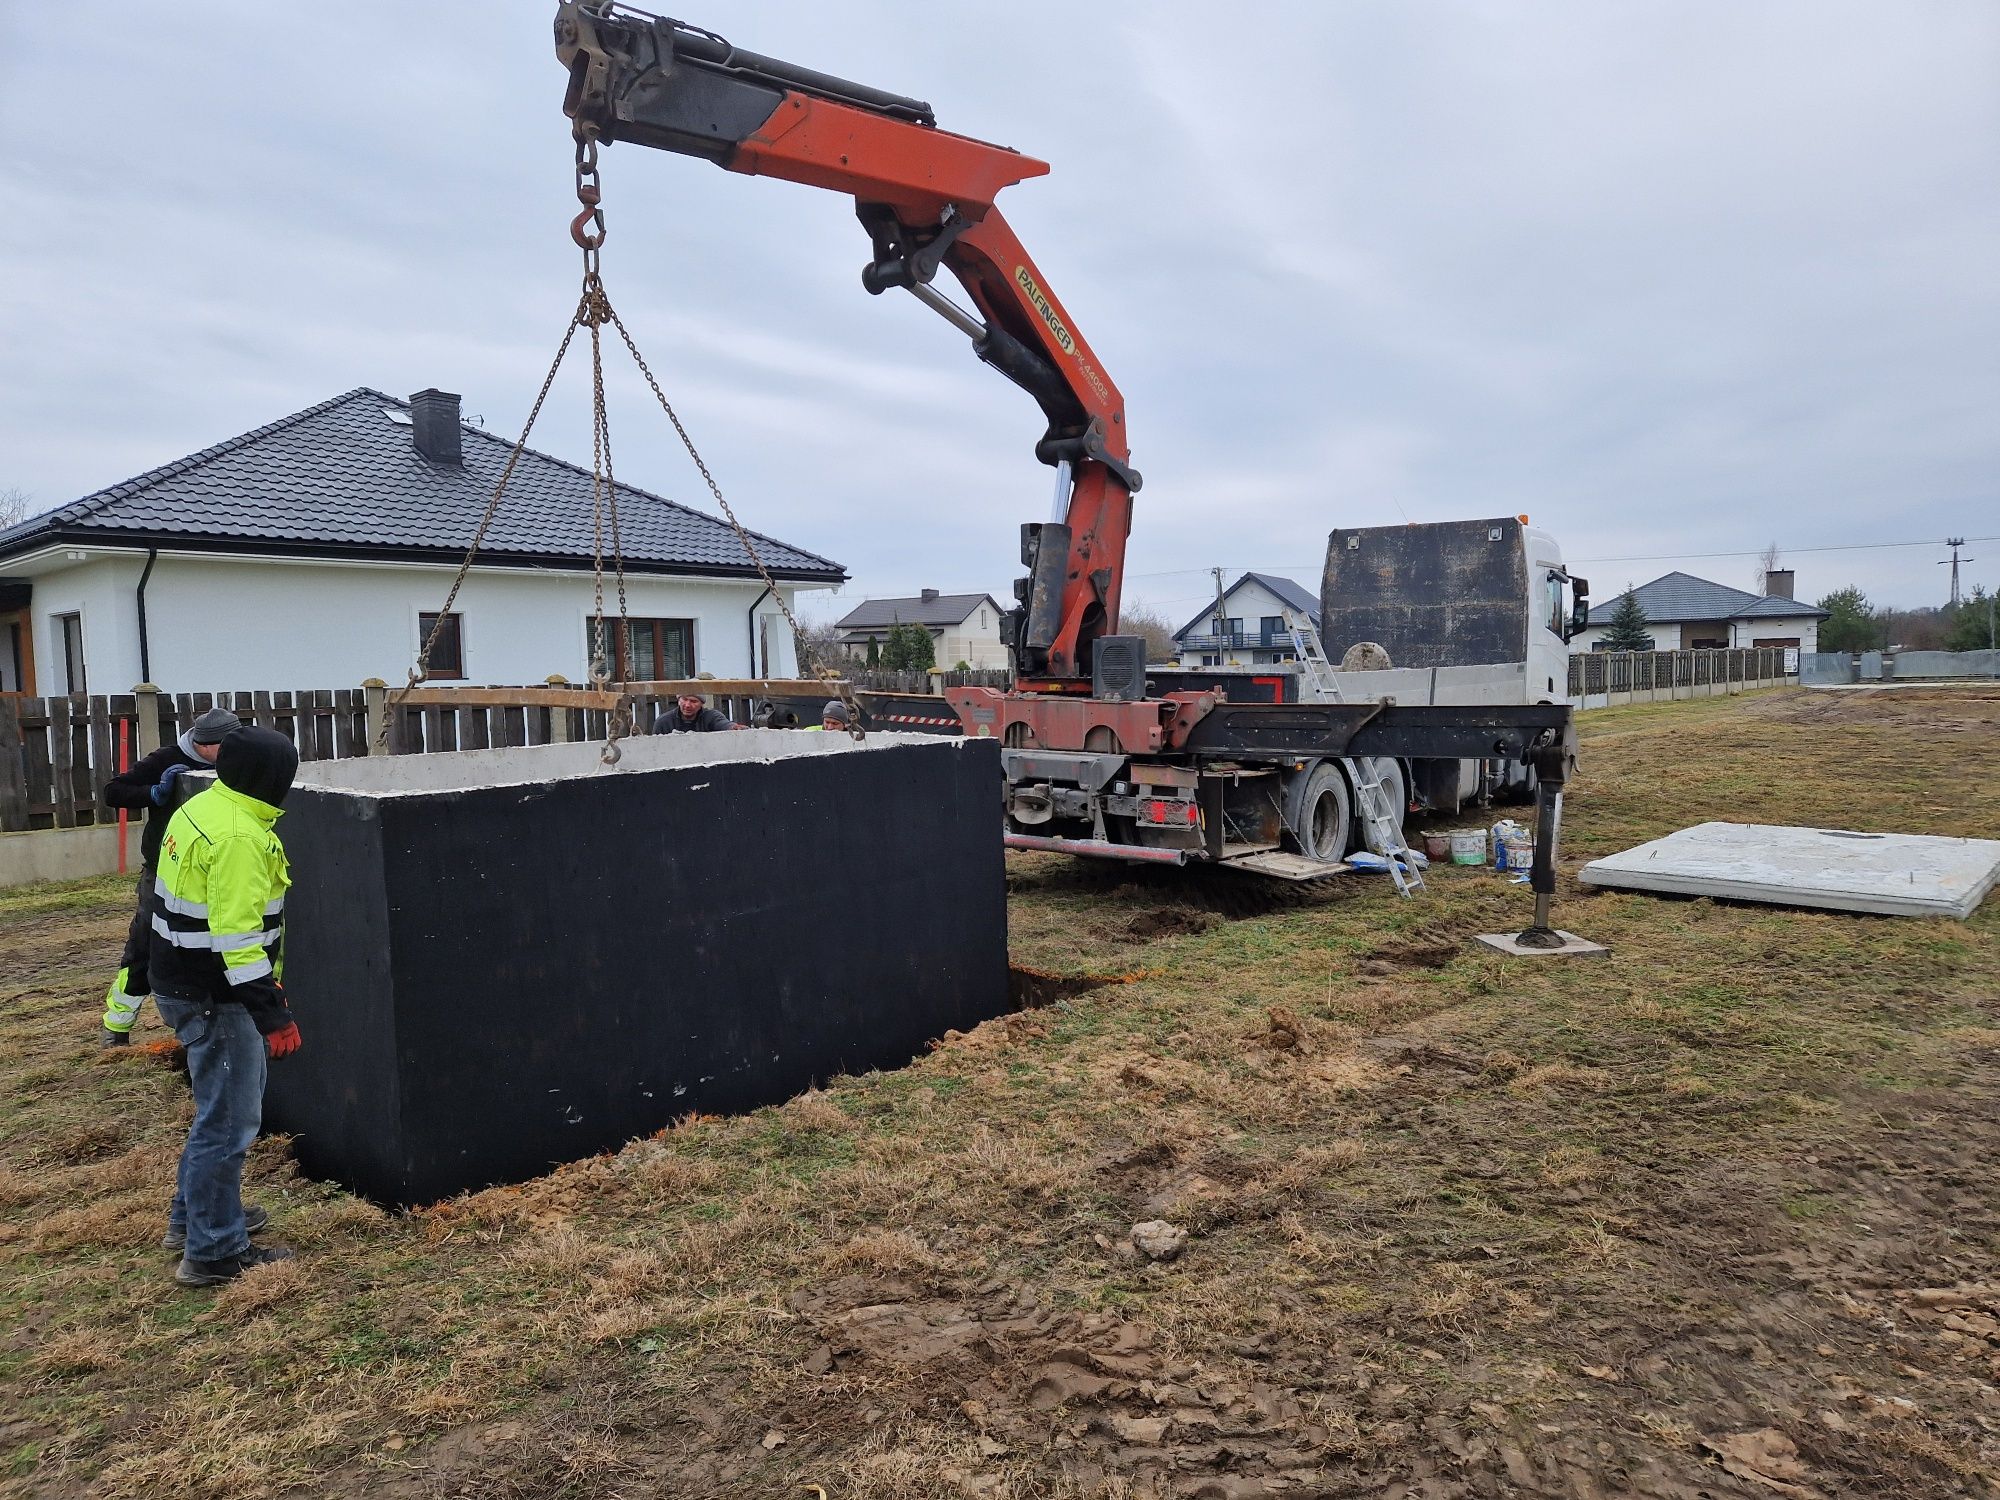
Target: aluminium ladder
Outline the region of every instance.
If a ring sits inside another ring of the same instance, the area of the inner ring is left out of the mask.
[[[1370,837],[1367,841],[1386,861],[1400,895],[1408,899],[1415,891],[1427,889],[1422,873],[1403,836],[1386,780],[1378,769],[1378,759],[1365,757],[1350,760],[1365,827]]]
[[[1308,618],[1302,620],[1287,609],[1285,619],[1290,640],[1299,663],[1304,684],[1313,693],[1310,701],[1331,702],[1343,701],[1336,673],[1326,656],[1318,630]]]

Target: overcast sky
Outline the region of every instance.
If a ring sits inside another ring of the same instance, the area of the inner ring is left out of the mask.
[[[1126,396],[1139,495],[1127,593],[1178,617],[1200,607],[1210,565],[1285,571],[1312,583],[1331,527],[1525,512],[1555,531],[1600,598],[1676,567],[1749,588],[1759,548],[1778,541],[1809,598],[1848,582],[1904,607],[1943,597],[1943,536],[2000,537],[2000,5],[1990,0],[1680,0],[1564,3],[1014,4],[988,11],[907,1],[727,5],[687,14],[746,47],[932,101],[942,126],[1017,147],[1053,167],[998,200]],[[570,144],[544,0],[9,4],[0,4],[0,480],[54,505],[356,386],[456,389],[490,430],[515,432],[576,296]],[[1031,457],[1040,414],[913,299],[859,289],[866,242],[846,200],[626,144],[605,152],[606,283],[745,523],[844,562],[854,580],[814,613],[925,586],[1008,595],[1022,521],[1046,516],[1051,475]],[[710,503],[665,423],[621,374],[614,416],[620,475],[694,505]],[[586,384],[574,378],[553,396],[536,445],[587,462]],[[2000,580],[1999,540],[1972,545],[1967,580]],[[1806,551],[1855,543],[1912,542],[1895,550]]]

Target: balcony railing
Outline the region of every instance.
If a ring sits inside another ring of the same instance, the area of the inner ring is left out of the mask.
[[[1267,630],[1258,629],[1184,636],[1179,638],[1179,649],[1187,652],[1200,651],[1270,649],[1292,650],[1293,644],[1290,632],[1282,628]]]

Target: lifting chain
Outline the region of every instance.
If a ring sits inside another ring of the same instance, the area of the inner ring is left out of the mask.
[[[592,383],[592,500],[594,604],[589,682],[596,692],[620,688],[617,705],[608,711],[602,763],[615,766],[621,757],[619,742],[635,730],[636,700],[628,688],[631,645],[628,596],[602,365],[602,329],[608,322],[617,332],[791,630],[800,667],[826,677],[834,675],[818,667],[805,634],[748,532],[742,525],[605,292],[601,278],[600,250],[607,235],[594,134],[579,124],[576,137],[575,190],[581,209],[570,222],[570,235],[583,254],[583,278],[578,303],[433,626],[403,687],[392,691],[376,731],[375,754],[388,754],[388,728],[403,700],[427,677],[430,658],[489,530],[578,328],[589,330]],[[618,607],[616,647],[608,638],[604,606],[605,530],[608,522]],[[849,715],[848,734],[857,741],[866,737],[851,686],[843,678],[836,690]]]

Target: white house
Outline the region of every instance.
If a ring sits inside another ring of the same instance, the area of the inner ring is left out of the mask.
[[[948,669],[961,662],[979,669],[1006,669],[1009,656],[1000,636],[1000,609],[990,594],[944,594],[926,587],[917,597],[868,599],[837,622],[838,640],[852,656],[864,656],[869,643],[884,643],[892,626],[917,623],[931,634],[935,665]]]
[[[1222,609],[1210,606],[1175,633],[1174,640],[1182,667],[1269,664],[1296,660],[1286,618],[1309,622],[1316,630],[1320,621],[1319,601],[1303,586],[1280,576],[1246,572],[1224,592]]]
[[[1769,593],[1762,596],[1675,571],[1632,590],[1647,618],[1646,632],[1656,650],[1728,647],[1790,647],[1809,653],[1817,651],[1817,629],[1828,612],[1793,598],[1794,576],[1790,570],[1774,570],[1765,577]],[[1623,593],[1601,601],[1590,609],[1588,628],[1572,638],[1572,650],[1601,650]]]
[[[459,397],[430,389],[405,402],[363,387],[0,532],[0,691],[121,693],[146,680],[173,692],[348,687],[373,676],[400,685],[440,609],[513,445],[459,420]],[[529,449],[525,451],[438,641],[430,680],[471,684],[536,684],[557,673],[579,682],[589,675],[595,606],[590,472]],[[791,631],[733,531],[721,520],[620,482],[618,499],[633,647],[615,675],[635,679],[795,675]],[[752,533],[784,598],[844,581],[839,563]],[[607,619],[617,620],[617,589],[607,558],[604,594]]]

